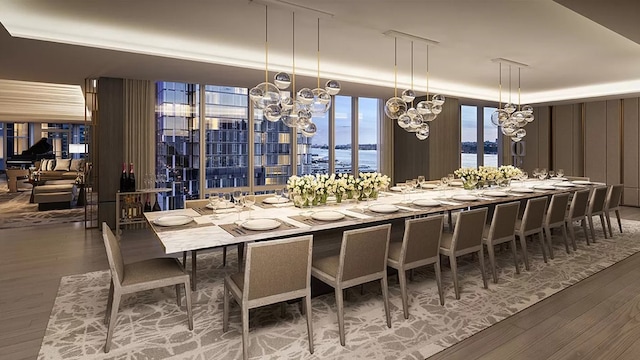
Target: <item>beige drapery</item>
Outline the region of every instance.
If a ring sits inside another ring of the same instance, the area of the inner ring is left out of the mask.
[[[391,178],[390,184],[394,184],[395,180],[393,179],[394,173],[394,165],[393,161],[394,157],[394,153],[393,134],[395,122],[385,116],[384,109],[384,101],[379,101],[379,122],[378,145],[379,143],[378,153],[380,168],[380,173],[387,175]]]
[[[145,175],[150,174],[155,178],[155,154],[156,150],[155,137],[155,88],[153,82],[146,80],[138,80],[124,79],[124,117],[123,122],[124,144],[123,162],[128,164],[133,163],[136,176],[136,185],[137,189],[144,188],[144,181]]]

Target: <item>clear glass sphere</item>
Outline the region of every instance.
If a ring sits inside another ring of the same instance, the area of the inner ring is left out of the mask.
[[[291,79],[290,75],[285,72],[278,72],[274,77],[274,82],[277,88],[283,90],[289,87],[291,83]]]
[[[290,97],[282,97],[280,103],[281,108],[284,110],[292,109],[294,105],[294,100]]]
[[[279,90],[273,83],[264,82],[259,84],[255,87],[250,90],[250,98],[255,107],[262,110],[271,104],[275,105],[279,103],[281,99],[281,95]]]
[[[307,125],[307,126],[302,129],[301,130],[302,135],[306,137],[311,137],[315,135],[317,131],[317,126],[312,122],[308,124]]]
[[[416,137],[420,140],[424,140],[428,138],[430,133],[430,129],[428,124],[425,123],[420,127],[416,133]]]
[[[515,131],[514,135],[518,137],[523,138],[526,136],[526,130],[521,128]]]
[[[439,94],[434,94],[436,95],[433,95],[431,100],[434,105],[443,105],[445,102],[445,98],[443,95]]]
[[[524,105],[521,107],[521,111],[526,115],[534,114],[533,113],[533,107],[530,105]]]
[[[430,122],[436,119],[437,115],[433,113],[428,113],[430,114],[423,115],[423,120],[427,122]]]
[[[524,114],[522,111],[516,111],[511,115],[511,119],[517,123],[515,124],[519,127],[523,127],[526,126],[527,122]]]
[[[293,107],[289,109],[283,109],[281,112],[281,119],[284,124],[288,127],[291,128],[296,127],[298,120],[297,112],[293,112]]]
[[[416,95],[413,89],[407,89],[403,91],[401,96],[402,100],[406,102],[407,103],[411,102],[415,99]]]
[[[516,123],[510,120],[503,123],[503,124],[501,129],[503,134],[507,136],[512,136],[518,129]]]
[[[281,107],[277,104],[270,104],[272,105],[268,105],[263,111],[263,114],[265,118],[269,121],[273,122],[277,122],[281,117]]]
[[[386,101],[384,109],[385,113],[389,118],[394,119],[398,119],[400,115],[405,114],[407,110],[407,105],[401,98],[397,97],[392,97]]]
[[[515,104],[509,103],[508,103],[504,105],[504,110],[509,114],[511,114],[516,111],[517,108]]]
[[[328,80],[325,85],[325,89],[329,95],[336,95],[340,92],[341,88],[341,84],[338,81],[334,80]]]
[[[509,115],[506,111],[501,109],[498,109],[492,113],[491,120],[494,125],[498,126],[502,126],[502,124],[509,119]]]
[[[511,136],[511,140],[514,142],[518,142],[522,140],[524,138],[516,136]]]
[[[408,114],[404,113],[398,117],[397,122],[400,127],[404,129],[408,129],[410,127],[412,120],[410,116]]]
[[[530,123],[534,121],[534,115],[532,114],[527,114],[529,115],[525,115],[525,120],[528,122],[526,123]]]
[[[412,108],[408,109],[407,114],[411,118],[410,127],[414,128],[418,128],[422,125],[424,121],[422,115],[419,114],[415,108]]]
[[[433,113],[433,114],[438,115],[442,112],[443,109],[441,105],[438,105],[434,104],[431,109]]]
[[[317,88],[312,90],[314,97],[313,101],[310,106],[312,113],[317,115],[326,113],[329,109],[331,105],[331,97],[327,91],[323,89]]]
[[[314,95],[311,89],[307,88],[303,88],[298,91],[297,96],[297,100],[301,102],[306,105],[310,105],[313,101],[314,99]]]
[[[298,114],[297,118],[298,118],[296,125],[297,127],[301,129],[305,128],[308,124],[312,122],[312,117],[313,115],[311,111],[306,107],[301,107],[303,108],[299,108],[297,114]]]
[[[422,115],[426,115],[432,113],[433,102],[429,101],[420,101],[416,106],[416,110]]]

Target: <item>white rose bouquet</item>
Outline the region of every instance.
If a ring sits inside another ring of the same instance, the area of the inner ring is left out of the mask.
[[[519,177],[523,174],[522,170],[518,168],[511,165],[503,165],[498,168],[499,171],[505,179],[511,179]]]

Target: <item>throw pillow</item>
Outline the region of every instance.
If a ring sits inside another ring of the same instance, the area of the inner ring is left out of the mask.
[[[51,160],[47,159],[42,159],[40,163],[40,169],[38,170],[45,171],[47,170],[48,162]]]
[[[70,166],[71,162],[71,159],[57,159],[55,166],[54,171],[69,171]]]
[[[56,160],[54,159],[49,159],[48,163],[47,164],[47,170],[49,171],[53,171],[55,167],[55,164]]]
[[[71,162],[69,171],[78,172],[82,172],[84,167],[84,159],[72,159]]]

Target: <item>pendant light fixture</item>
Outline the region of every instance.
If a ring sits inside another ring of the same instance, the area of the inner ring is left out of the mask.
[[[394,96],[386,101],[384,109],[385,113],[390,119],[397,120],[402,115],[406,113],[407,109],[406,102],[402,98],[398,97],[397,84],[397,37],[394,37]]]
[[[521,141],[526,135],[526,131],[524,128],[527,124],[535,120],[533,113],[533,107],[529,105],[521,105],[521,68],[528,66],[523,64],[500,58],[492,60],[499,63],[499,69],[500,73],[499,80],[499,102],[498,109],[492,113],[491,120],[493,124],[500,127],[503,135],[510,137],[512,141],[517,142]],[[509,102],[502,107],[501,101],[502,85],[502,62],[509,64]],[[518,102],[517,106],[511,102],[511,85],[512,65],[518,66]]]

